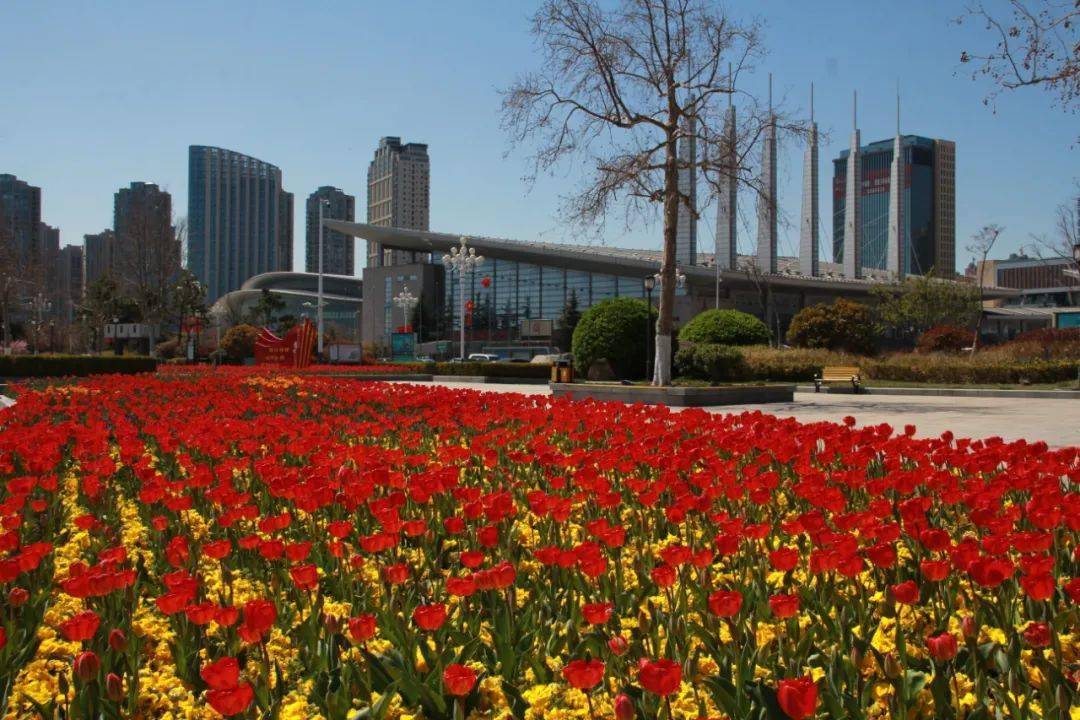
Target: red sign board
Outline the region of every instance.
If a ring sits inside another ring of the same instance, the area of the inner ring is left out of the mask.
[[[258,334],[255,345],[255,358],[257,364],[276,365],[297,368],[304,368],[311,364],[312,354],[316,341],[316,330],[310,320],[305,319],[302,323],[293,327],[283,337],[279,337],[264,327]]]

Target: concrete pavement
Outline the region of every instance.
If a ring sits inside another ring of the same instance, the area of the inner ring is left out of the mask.
[[[946,397],[818,394],[796,392],[794,402],[751,406],[743,405],[701,408],[710,412],[737,412],[756,409],[783,417],[793,417],[804,422],[827,421],[840,422],[845,415],[855,416],[859,426],[888,423],[899,431],[907,424],[915,424],[918,437],[936,437],[948,429],[958,437],[980,438],[998,436],[1006,440],[1044,441],[1053,447],[1080,445],[1080,400],[1059,399]],[[492,392],[551,396],[548,387],[541,385],[489,384],[454,382],[437,382],[440,386]]]

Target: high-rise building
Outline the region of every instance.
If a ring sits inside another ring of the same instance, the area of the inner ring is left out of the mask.
[[[83,278],[84,288],[94,283],[105,276],[113,276],[115,272],[113,259],[115,250],[115,237],[112,230],[107,229],[97,234],[85,234],[83,250],[84,264]]]
[[[57,266],[57,295],[58,305],[57,312],[59,319],[63,322],[70,323],[76,318],[76,310],[82,299],[84,284],[84,248],[76,245],[67,245],[60,250]]]
[[[429,227],[430,189],[430,164],[426,144],[412,143],[402,144],[400,137],[382,137],[368,169],[368,198],[367,221],[371,225],[427,231]],[[380,244],[369,241],[367,251],[367,266],[374,267],[415,262],[419,253],[410,251],[383,249]]]
[[[145,282],[147,273],[158,276],[158,268],[179,267],[180,249],[175,240],[175,233],[172,223],[171,195],[154,184],[142,182],[132,182],[129,187],[119,189],[114,195],[114,224],[115,244],[111,260],[112,269],[120,281]]]
[[[903,264],[898,274],[928,274],[932,271],[946,278],[955,275],[955,142],[901,134],[899,143],[904,154],[902,161],[905,187],[899,202],[903,203],[900,215],[899,237],[906,250],[901,250]],[[891,138],[859,147],[861,176],[861,264],[863,268],[886,269],[889,243],[891,173],[893,169],[892,159],[897,140]],[[834,161],[833,194],[834,261],[841,263],[844,255],[847,161],[851,151],[844,150]]]
[[[355,198],[334,187],[322,186],[309,196],[306,203],[306,250],[305,265],[308,273],[319,272],[318,254],[319,236],[319,204],[325,201],[323,212],[323,219],[345,220],[351,222],[355,220]],[[327,274],[346,275],[354,275],[354,238],[337,231],[325,228],[323,232],[323,272]]]
[[[41,190],[10,174],[0,174],[0,231],[5,232],[11,239],[19,254],[20,261],[27,267],[37,258],[41,244],[40,236],[41,222]]]
[[[278,271],[293,271],[294,226],[294,193],[283,191],[279,195],[278,218]]]
[[[282,189],[282,173],[276,166],[231,150],[205,146],[190,146],[189,151],[188,267],[205,286],[210,304],[225,293],[237,289],[250,277],[264,272],[291,269],[292,196]]]
[[[41,278],[50,293],[54,292],[57,287],[57,266],[60,250],[60,230],[45,223],[40,223],[38,237],[39,244],[38,249],[42,269]]]

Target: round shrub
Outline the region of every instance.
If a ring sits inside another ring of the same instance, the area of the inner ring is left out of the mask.
[[[735,346],[760,345],[769,343],[770,334],[765,324],[753,315],[735,310],[722,310],[712,309],[700,313],[690,320],[680,331],[678,337],[679,341],[685,343],[696,343]]]
[[[792,319],[787,334],[787,342],[796,347],[845,351],[860,354],[872,354],[876,348],[876,336],[871,311],[866,305],[840,298],[833,303],[809,306],[799,311]]]
[[[922,353],[940,352],[957,353],[973,345],[974,339],[974,331],[954,326],[938,326],[926,330],[917,340],[917,350]]]
[[[683,376],[714,382],[729,382],[744,378],[748,372],[747,362],[741,352],[736,348],[723,345],[694,343],[683,345],[677,352],[675,358],[676,369]]]
[[[595,361],[605,357],[618,377],[626,379],[637,379],[645,377],[647,332],[652,332],[656,314],[642,299],[618,297],[601,301],[586,311],[575,328],[572,339],[572,351],[577,372],[584,375]]]
[[[254,356],[255,342],[259,331],[254,327],[247,324],[241,324],[230,328],[222,338],[220,348],[228,358],[237,361],[243,360]]]

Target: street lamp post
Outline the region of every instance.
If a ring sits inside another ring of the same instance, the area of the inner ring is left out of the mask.
[[[401,308],[403,312],[403,326],[406,327],[410,325],[409,319],[414,308],[415,308],[421,299],[413,295],[406,286],[393,300],[394,304]]]
[[[46,298],[44,294],[40,292],[34,295],[28,303],[36,315],[36,320],[33,321],[34,329],[34,354],[38,354],[40,349],[40,336],[43,324],[44,324],[43,313],[51,311],[52,303]]]
[[[318,204],[318,223],[319,227],[318,240],[318,275],[317,298],[317,352],[321,359],[323,353],[324,339],[323,300],[324,246],[324,209],[329,203],[328,198],[320,198]]]
[[[484,262],[484,256],[476,254],[475,248],[466,247],[466,237],[460,237],[460,246],[452,247],[449,253],[442,256],[443,264],[453,272],[457,272],[460,289],[459,309],[460,325],[460,359],[465,360],[465,276]]]

